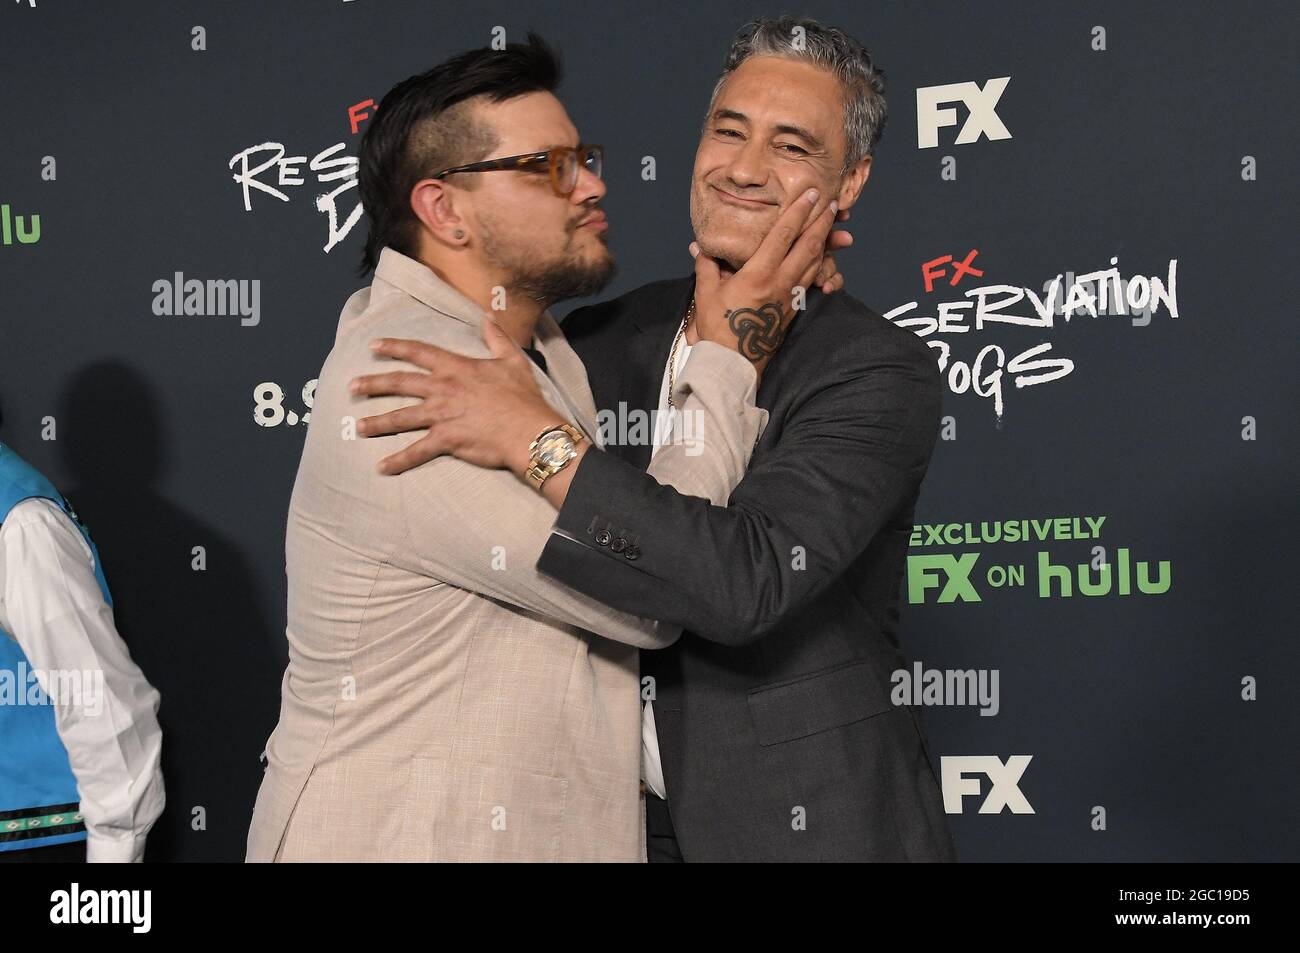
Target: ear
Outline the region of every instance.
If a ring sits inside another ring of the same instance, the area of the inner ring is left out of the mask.
[[[441,180],[428,178],[416,183],[412,189],[410,199],[412,211],[432,237],[441,243],[454,247],[462,247],[467,244],[469,231],[464,218],[457,206],[457,201],[465,201],[463,195],[446,187]]]
[[[858,162],[844,177],[841,184],[839,195],[839,208],[848,209],[857,201],[869,177],[873,160],[873,156],[867,156]]]

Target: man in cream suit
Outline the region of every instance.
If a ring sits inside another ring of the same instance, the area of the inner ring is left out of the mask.
[[[416,860],[636,861],[645,858],[640,777],[639,649],[671,645],[680,629],[608,608],[535,570],[578,460],[599,450],[595,407],[582,365],[545,308],[563,298],[593,293],[608,281],[614,267],[605,244],[599,147],[584,145],[555,95],[559,67],[547,48],[531,35],[528,43],[464,54],[396,86],[382,101],[360,151],[360,186],[370,225],[367,259],[375,281],[349,298],[320,381],[289,513],[287,542],[289,664],[283,680],[281,718],[267,744],[267,766],[248,837],[249,861]],[[405,407],[410,401],[372,387],[365,397],[348,389],[350,380],[383,368],[368,344],[377,337],[423,340],[525,392],[524,410],[508,419],[461,414],[452,389],[441,395],[442,440],[489,427],[513,436],[500,456],[461,460],[446,455],[396,476],[385,475],[404,442],[400,436],[356,440],[356,419]],[[674,441],[657,454],[651,473],[680,492],[722,503],[742,476],[767,414],[754,406],[758,374],[727,334],[698,342],[672,388],[682,419],[696,420],[693,439]],[[807,283],[817,274],[833,211],[813,217],[811,205],[791,212],[796,227],[772,286]],[[622,558],[638,558],[634,540]]]

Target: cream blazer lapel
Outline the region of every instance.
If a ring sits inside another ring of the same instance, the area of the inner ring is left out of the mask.
[[[598,448],[602,446],[595,405],[585,368],[577,354],[567,342],[560,327],[548,310],[541,315],[534,331],[539,350],[545,357],[551,379],[561,392],[568,397],[566,402],[576,424]]]
[[[533,364],[535,378],[548,402],[558,410],[567,411],[572,420],[597,446],[601,446],[593,397],[582,362],[567,342],[560,327],[548,310],[541,314],[534,330],[538,348],[546,359],[549,375]],[[410,295],[440,313],[472,325],[482,336],[482,322],[487,315],[484,310],[421,263],[386,247],[381,253],[375,277]]]

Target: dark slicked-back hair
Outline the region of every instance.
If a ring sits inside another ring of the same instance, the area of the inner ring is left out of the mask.
[[[361,140],[358,162],[359,190],[368,225],[368,234],[358,273],[362,277],[375,268],[385,245],[414,258],[419,223],[410,206],[410,194],[416,182],[444,169],[485,159],[500,142],[491,128],[475,118],[469,99],[480,95],[498,103],[531,92],[556,90],[563,75],[559,56],[535,33],[529,32],[525,43],[509,43],[503,50],[478,49],[465,52],[398,84],[382,98]],[[461,185],[474,189],[481,173],[466,174]]]

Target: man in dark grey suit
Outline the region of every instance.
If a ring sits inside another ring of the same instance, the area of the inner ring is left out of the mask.
[[[692,181],[695,275],[648,285],[607,303],[577,310],[563,323],[566,336],[586,366],[596,406],[628,415],[661,411],[683,351],[726,326],[759,375],[758,403],[770,413],[746,475],[723,508],[662,486],[644,472],[655,448],[644,441],[592,448],[578,464],[538,569],[620,610],[681,625],[686,634],[668,650],[642,653],[648,849],[651,860],[952,860],[955,855],[930,754],[913,711],[890,703],[890,674],[906,665],[897,638],[900,585],[915,503],[938,436],[942,397],[940,370],[924,342],[845,294],[806,293],[802,308],[786,299],[755,306],[751,279],[761,243],[785,210],[811,187],[846,211],[864,187],[886,116],[883,74],[854,39],[810,20],[761,20],[742,29],[729,53],[703,129]],[[485,385],[465,380],[456,399],[493,405],[502,415],[520,411]],[[438,414],[412,408],[395,429],[437,428]]]
[[[642,653],[642,677],[654,680],[653,716],[668,799],[660,806],[651,792],[647,810],[652,858],[671,831],[687,860],[940,859],[953,855],[941,799],[921,732],[911,709],[890,703],[890,673],[906,666],[897,639],[899,590],[913,511],[939,426],[941,392],[935,362],[923,342],[845,295],[812,294],[762,381],[757,402],[771,415],[746,475],[723,509],[647,480],[648,445],[615,445],[611,453],[590,454],[578,470],[538,569],[622,611],[679,623],[687,633],[669,649]],[[605,304],[576,311],[563,327],[586,367],[598,407],[654,408],[676,325],[690,298],[692,280],[655,283]],[[635,562],[620,556],[620,539],[640,550]]]

